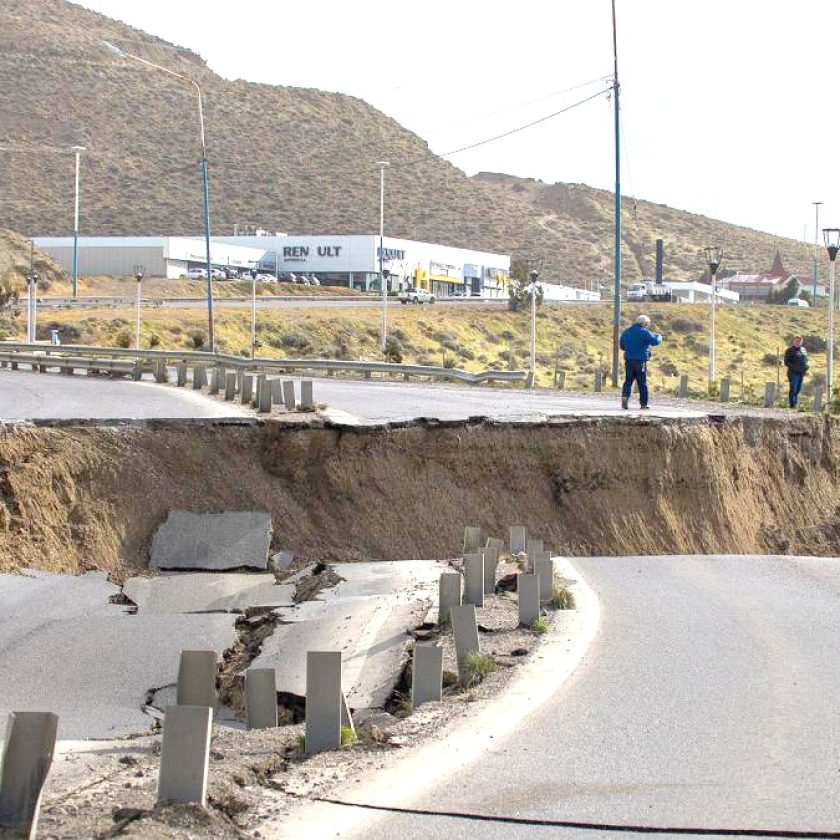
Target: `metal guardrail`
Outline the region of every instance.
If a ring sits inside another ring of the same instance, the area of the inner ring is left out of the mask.
[[[84,357],[75,357],[67,355],[55,356],[48,356],[42,353],[26,353],[0,349],[0,364],[17,366],[21,364],[30,366],[34,370],[46,371],[52,367],[70,373],[76,369],[81,369],[130,375],[137,379],[141,370],[137,361]]]
[[[374,373],[408,378],[412,376],[457,381],[474,384],[494,381],[512,383],[526,382],[526,371],[510,371],[490,370],[474,373],[460,369],[406,364],[329,359],[247,358],[232,355],[185,350],[142,350],[128,348],[96,347],[81,345],[59,345],[0,342],[0,359],[5,359],[7,354],[37,354],[58,359],[65,357],[94,359],[109,358],[122,358],[152,362],[183,362],[210,367],[218,366],[250,372],[263,372],[316,371],[360,373],[369,379]]]

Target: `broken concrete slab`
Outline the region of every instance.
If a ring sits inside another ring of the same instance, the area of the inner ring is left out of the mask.
[[[240,568],[266,569],[272,533],[270,513],[262,511],[230,511],[222,513],[195,513],[187,511],[170,511],[166,520],[153,535],[150,567],[157,569],[170,569],[221,570]]]
[[[157,576],[131,578],[124,583],[123,594],[137,605],[139,614],[154,615],[211,612],[243,612],[249,608],[263,607],[268,608],[289,607],[293,605],[294,585],[277,585],[273,573],[260,573],[165,572]]]

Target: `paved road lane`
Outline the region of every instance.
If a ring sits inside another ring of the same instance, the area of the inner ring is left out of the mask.
[[[548,819],[649,826],[836,831],[840,828],[840,661],[840,559],[728,557],[592,558],[574,561],[598,594],[602,609],[600,632],[580,668],[552,703],[527,719],[516,737],[504,741],[475,766],[467,766],[410,804],[422,808]],[[340,835],[357,840],[503,838],[580,838],[617,836],[605,831],[521,826],[438,817],[390,815],[363,830]],[[334,807],[337,822],[347,809]],[[387,788],[379,800],[387,804]]]

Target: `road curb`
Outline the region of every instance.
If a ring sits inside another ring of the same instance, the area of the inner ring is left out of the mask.
[[[594,592],[567,558],[560,558],[557,563],[557,573],[573,582],[577,610],[555,612],[550,631],[504,689],[492,697],[476,702],[474,710],[436,733],[436,739],[390,762],[363,783],[341,785],[331,792],[330,798],[369,805],[406,807],[430,786],[442,782],[490,749],[499,747],[527,717],[540,709],[563,685],[580,664],[596,634],[600,620],[600,606]],[[274,840],[290,840],[303,836],[321,839],[342,836],[383,818],[375,812],[312,800],[300,805],[274,823],[260,825],[261,834]]]

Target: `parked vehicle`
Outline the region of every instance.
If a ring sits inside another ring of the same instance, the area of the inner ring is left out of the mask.
[[[809,308],[809,302],[801,298],[791,298],[786,305],[801,308]]]
[[[419,304],[425,303],[434,304],[436,297],[427,290],[422,288],[409,288],[398,293],[398,298],[402,304],[406,304],[410,303]]]
[[[211,275],[213,280],[223,280],[228,279],[225,271],[221,269],[217,268],[211,268]],[[205,278],[206,276],[206,270],[205,272]]]
[[[259,282],[275,282],[276,277],[275,279],[274,275],[266,273],[258,273],[255,279]]]
[[[202,268],[189,268],[186,273],[181,275],[182,278],[197,279],[207,279],[207,274],[206,269]]]
[[[645,282],[630,285],[627,291],[627,301],[670,302],[673,298],[671,290],[667,283]]]

